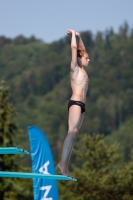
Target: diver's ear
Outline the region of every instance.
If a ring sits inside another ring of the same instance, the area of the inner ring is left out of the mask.
[[[77,58],[78,64],[81,68],[82,66],[81,58],[79,57]]]
[[[77,58],[79,62],[81,61],[80,57]]]

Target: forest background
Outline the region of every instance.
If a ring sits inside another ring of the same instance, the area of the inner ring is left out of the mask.
[[[21,35],[13,39],[0,36],[0,81],[5,80],[10,92],[10,101],[17,111],[17,115],[15,118],[15,122],[21,131],[17,132],[13,140],[16,146],[29,150],[29,141],[27,129],[28,126],[33,125],[38,126],[45,134],[50,144],[52,150],[55,163],[56,165],[59,160],[63,141],[67,132],[67,119],[68,117],[67,104],[71,96],[71,92],[69,76],[69,69],[71,57],[71,52],[70,45],[71,37],[67,36],[59,40],[49,44],[43,42],[33,36],[28,39]],[[89,88],[87,96],[85,120],[80,131],[78,139],[75,148],[79,150],[82,149],[81,139],[84,134],[91,135],[98,134],[106,136],[104,140],[107,145],[110,145],[116,141],[120,143],[120,146],[118,151],[121,155],[121,163],[127,162],[127,163],[131,161],[130,153],[133,146],[133,142],[132,138],[133,132],[133,50],[133,31],[126,22],[119,28],[119,33],[116,33],[111,29],[104,32],[97,32],[96,36],[92,35],[91,31],[86,31],[81,33],[81,36],[84,42],[91,61],[89,65],[86,69],[89,76]],[[22,166],[31,167],[31,162],[30,157],[26,156],[19,161]],[[76,160],[75,156],[72,156],[71,162],[75,161],[75,165],[81,165]]]

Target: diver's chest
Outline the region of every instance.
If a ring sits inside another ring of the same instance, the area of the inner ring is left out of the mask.
[[[86,71],[83,71],[79,73],[77,77],[77,80],[82,80],[84,82],[88,82],[89,79],[87,74]]]

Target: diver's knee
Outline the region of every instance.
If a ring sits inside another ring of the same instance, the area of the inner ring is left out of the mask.
[[[77,135],[79,130],[78,128],[72,128],[74,129],[69,129],[68,132],[68,134],[71,133],[75,135]]]

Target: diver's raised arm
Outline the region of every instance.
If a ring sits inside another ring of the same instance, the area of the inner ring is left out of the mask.
[[[72,54],[71,63],[71,70],[74,70],[76,66],[77,67],[78,66],[77,61],[77,47],[76,36],[76,32],[74,30],[68,29],[67,32],[68,35],[72,35],[71,42],[71,50]]]
[[[76,36],[78,37],[78,45],[77,49],[80,50],[86,51],[85,47],[79,32],[76,32]]]

